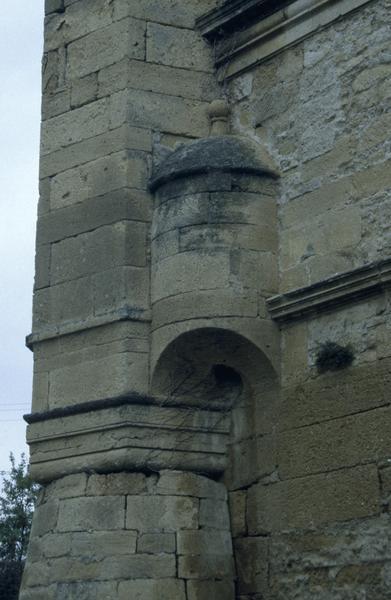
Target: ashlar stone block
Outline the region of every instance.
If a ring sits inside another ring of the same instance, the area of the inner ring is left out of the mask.
[[[60,502],[57,530],[62,532],[71,531],[84,531],[90,529],[97,531],[106,530],[119,530],[124,528],[125,520],[125,497],[106,496],[104,497],[83,497],[64,500]]]
[[[209,600],[233,600],[235,593],[234,583],[230,581],[223,581],[207,580],[201,581],[189,580],[187,583],[187,596],[188,600],[204,600],[206,597]]]
[[[176,535],[173,533],[146,533],[139,536],[137,544],[137,553],[148,554],[176,553]]]
[[[179,529],[196,529],[198,526],[198,516],[199,502],[197,499],[185,497],[161,496],[146,496],[148,497],[127,496],[126,526],[128,529],[137,530],[141,532],[151,532],[156,531],[175,532]]]
[[[50,204],[51,210],[61,209],[84,201],[91,198],[123,188],[133,188],[146,190],[148,178],[148,158],[143,152],[133,151],[122,151],[83,165],[60,173],[52,178]]]
[[[97,229],[92,232],[70,238],[52,245],[51,282],[55,285],[63,282],[82,277],[98,272],[125,265],[130,266],[142,267],[146,265],[146,252],[147,230],[145,223],[122,221],[115,224]]]
[[[143,60],[145,55],[145,25],[138,20],[128,18],[111,24],[104,28],[93,32],[82,38],[71,43],[68,49],[68,65],[70,78],[81,77],[97,71],[102,68],[117,62],[126,56],[137,59]]]
[[[199,555],[206,556],[210,554],[223,555],[232,555],[232,540],[230,531],[211,531],[207,529],[203,529],[195,531],[179,531],[177,534],[177,553],[180,555]]]
[[[83,557],[88,556],[93,559],[99,560],[103,558],[135,554],[136,550],[137,533],[130,531],[123,531],[107,532],[92,531],[90,532],[80,532],[72,534],[70,554],[73,556]]]
[[[129,600],[130,598],[133,600],[174,600],[186,600],[184,581],[176,579],[162,579],[153,581],[143,579],[141,580],[137,579],[132,581],[126,581],[120,582],[118,589],[118,600]]]
[[[267,595],[268,591],[269,551],[269,541],[267,537],[252,537],[239,539],[235,541],[235,557],[237,569],[239,594],[254,594]]]
[[[156,485],[156,493],[160,495],[179,496],[187,496],[199,498],[209,498],[221,500],[225,500],[227,496],[226,489],[224,485],[211,479],[196,474],[172,471],[160,471],[160,476]]]
[[[212,53],[210,48],[196,30],[194,31],[150,22],[147,26],[147,46],[146,51],[147,61],[196,71],[213,71]]]
[[[269,485],[258,484],[249,489],[247,510],[249,533],[253,535],[296,528],[303,529],[319,526],[323,524],[362,518],[380,513],[379,484],[376,466],[371,465],[348,469],[339,470],[334,472],[295,479]]]
[[[86,493],[89,496],[125,495],[130,494],[134,495],[144,493],[147,489],[147,478],[141,473],[128,473],[127,472],[103,475],[96,474],[89,476]]]
[[[227,501],[216,500],[207,498],[200,501],[200,526],[212,529],[230,531],[230,523]]]
[[[106,132],[109,128],[108,111],[109,107],[109,103],[108,99],[101,99],[43,122],[41,133],[41,153],[44,155],[54,152],[68,146],[96,136]]]
[[[139,127],[192,137],[200,137],[208,135],[209,125],[206,113],[207,103],[195,100],[141,90],[124,90],[112,95],[110,102],[110,127],[115,128],[127,123]],[[175,113],[175,119],[171,118]]]
[[[196,71],[159,64],[126,58],[121,61],[100,70],[98,74],[99,86],[99,96],[105,96],[130,87],[140,90],[204,101],[211,101],[220,95],[215,78],[211,73]]]

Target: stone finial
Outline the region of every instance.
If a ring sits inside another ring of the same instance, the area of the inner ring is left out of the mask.
[[[210,136],[214,136],[227,135],[230,133],[230,125],[229,121],[230,113],[230,108],[227,102],[224,100],[217,99],[210,103],[208,110],[208,114],[210,121],[211,125],[210,132]]]

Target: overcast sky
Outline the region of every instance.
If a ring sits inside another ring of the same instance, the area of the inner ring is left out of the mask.
[[[1,0],[0,27],[0,129],[1,135],[0,156],[0,344],[0,470],[8,470],[10,450],[18,456],[25,450],[25,425],[21,414],[30,411],[32,374],[32,354],[24,345],[24,338],[31,330],[31,304],[34,262],[34,245],[38,182],[39,132],[40,118],[40,70],[42,47],[43,10],[44,0]]]

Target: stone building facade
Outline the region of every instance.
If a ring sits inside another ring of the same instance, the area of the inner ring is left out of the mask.
[[[32,476],[44,486],[34,520],[20,600],[386,600],[391,598],[391,370],[391,144],[391,1],[385,0],[46,0],[41,156],[33,324],[28,341],[35,358],[32,412],[27,416]]]

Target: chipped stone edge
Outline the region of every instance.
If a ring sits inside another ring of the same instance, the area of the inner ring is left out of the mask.
[[[351,12],[374,0],[296,0],[277,11],[271,11],[266,15],[261,9],[258,19],[254,19],[254,5],[265,5],[261,0],[255,1],[242,0],[242,2],[233,3],[231,11],[224,7],[206,15],[198,21],[198,26],[201,32],[209,41],[216,42],[221,38],[221,32],[228,28],[229,32],[225,39],[229,42],[217,47],[216,58],[216,66],[221,67],[220,74],[220,79],[229,79],[266,60],[272,56],[310,36],[314,31],[318,31]],[[234,29],[234,21],[242,7],[238,21],[239,29]],[[244,26],[246,12],[248,12],[248,26]]]
[[[391,286],[391,257],[383,260],[371,263],[356,269],[339,274],[314,284],[272,297],[267,300],[268,309],[273,320],[282,323],[305,318],[331,309],[335,310],[346,304],[358,301],[371,295],[381,293],[386,287]]]

